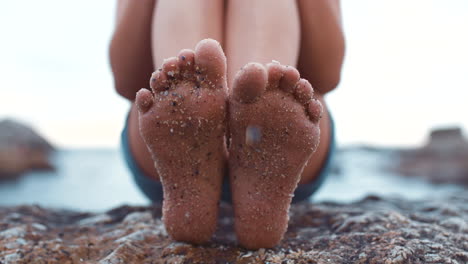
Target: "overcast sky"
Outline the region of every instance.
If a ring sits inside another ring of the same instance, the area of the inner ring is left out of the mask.
[[[334,116],[339,144],[368,143],[382,145],[415,145],[424,143],[426,134],[431,127],[459,125],[468,128],[468,0],[343,0],[343,14],[347,45],[347,51],[341,85],[327,97]],[[107,49],[114,22],[115,1],[106,0],[98,1],[91,0],[73,1],[49,0],[29,1],[0,1],[0,8],[0,90],[0,118],[13,117],[31,124],[53,142],[63,147],[118,147],[120,133],[129,105],[114,92],[108,60]]]

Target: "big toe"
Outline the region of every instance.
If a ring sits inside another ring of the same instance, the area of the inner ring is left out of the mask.
[[[249,63],[240,70],[236,75],[234,80],[233,89],[233,98],[238,101],[244,103],[251,103],[257,100],[265,90],[267,82],[267,74],[266,70],[264,66],[258,63]]]
[[[196,70],[205,75],[208,80],[218,87],[220,85],[224,85],[226,77],[226,58],[221,46],[216,40],[210,39],[205,39],[198,43],[195,49],[195,56]]]

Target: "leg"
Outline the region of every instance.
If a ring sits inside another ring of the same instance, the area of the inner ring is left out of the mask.
[[[302,76],[310,81],[316,91],[322,95],[334,89],[339,83],[345,48],[344,37],[342,27],[340,5],[339,0],[297,0],[299,8],[301,21],[301,46],[298,64],[298,68]]]
[[[163,61],[167,58],[176,54],[182,49],[194,47],[201,39],[211,38],[216,40],[222,44],[224,2],[216,0],[159,0],[155,13],[153,24],[152,44],[153,52],[153,60],[156,68],[162,65]]]
[[[228,83],[231,88],[236,73],[246,64],[250,62],[256,62],[264,64],[276,60],[286,65],[296,66],[297,58],[299,54],[300,36],[300,32],[299,15],[295,1],[275,1],[275,5],[269,0],[232,0],[228,2],[226,28],[226,54],[228,58]]]
[[[201,1],[185,1],[160,0],[157,5],[153,22],[153,33],[152,37],[153,59],[155,65],[162,65],[160,69],[154,73],[151,79],[152,93],[144,88],[138,92],[136,102],[139,114],[139,128],[141,136],[152,157],[151,166],[155,165],[163,186],[164,195],[163,206],[163,219],[168,233],[176,240],[197,243],[207,242],[216,228],[220,194],[225,162],[225,121],[227,92],[226,75],[226,60],[219,43],[213,40],[201,41],[197,46],[195,51],[183,50],[175,57],[167,57],[177,54],[178,50],[193,46],[201,39],[208,37],[221,39],[223,2],[207,0]]]
[[[177,57],[167,59],[159,70],[153,74],[151,81],[152,92],[142,88],[137,94],[136,102],[139,112],[140,133],[150,151],[163,186],[163,220],[168,233],[176,240],[194,243],[202,243],[208,241],[216,228],[222,179],[224,175],[227,89],[226,78],[226,60],[219,43],[213,40],[204,40],[199,43],[195,50],[182,50]]]
[[[206,0],[194,1],[159,0],[155,6],[155,0],[145,0],[137,1],[119,0],[117,29],[111,44],[111,62],[118,92],[130,100],[134,101],[136,91],[142,87],[147,87],[149,77],[155,68],[163,63],[163,59],[177,54],[180,49],[194,46],[201,39],[209,37],[222,40],[223,2]],[[182,208],[173,209],[170,202],[165,205],[165,221],[169,233],[176,239],[198,243],[208,240],[216,225],[218,181],[216,176],[211,179],[207,178],[206,196],[211,199],[204,204],[203,198],[191,200],[196,204],[183,212],[188,214],[181,214]],[[141,91],[139,99],[141,113],[139,118],[136,104],[132,104],[127,124],[128,132],[128,140],[132,157],[143,172],[154,180],[160,180],[152,156],[159,156],[157,150],[149,152],[148,147],[166,143],[169,135],[161,136],[162,132],[155,132],[152,122],[156,117],[148,113],[157,110],[161,113],[165,111],[163,103],[156,102],[147,110],[144,104],[154,100],[147,92]],[[199,151],[214,148],[213,144],[218,147],[209,152],[211,156],[196,164],[207,173],[199,173],[198,179],[214,173],[222,167],[225,149],[219,150],[219,146],[223,146],[223,137],[213,135],[223,130],[224,116],[218,126],[210,132],[215,140],[209,144],[201,146]],[[196,63],[202,70],[223,72],[225,60],[217,45],[199,47],[199,52],[185,51],[187,62],[192,55],[199,58]],[[191,89],[182,87],[183,78],[192,78],[194,74],[176,59],[172,58],[166,62],[160,75],[154,79],[159,80],[169,72],[172,65],[177,61],[178,69],[183,69],[187,76],[171,79],[171,89],[185,91]],[[184,192],[184,186],[200,187],[200,184],[177,184],[177,178],[173,182],[169,179],[164,184],[167,201],[177,200],[176,195]],[[171,117],[166,116],[167,122],[174,118],[188,118],[196,121],[202,117],[187,110],[185,114],[179,113]],[[170,111],[183,110],[196,100],[187,95],[187,101],[177,106],[171,104]],[[222,116],[225,99],[218,103],[213,103],[212,113],[219,112]],[[223,73],[215,80],[205,71],[206,79],[213,83],[222,82]],[[182,189],[171,194],[168,184],[175,189]],[[195,229],[188,231],[189,224],[197,225]],[[198,155],[193,150],[189,156],[193,158]],[[218,58],[210,61],[205,58],[214,56]],[[225,98],[225,93],[218,92],[220,98]],[[178,219],[183,227],[176,227]],[[177,152],[175,144],[171,153]],[[178,156],[184,156],[185,152],[180,152]],[[203,84],[200,91],[206,91]],[[184,174],[171,171],[170,174]],[[207,99],[204,95],[198,100]],[[226,85],[217,90],[226,89]],[[190,215],[194,209],[200,209]],[[201,213],[207,213],[201,219]],[[169,172],[163,173],[161,179]],[[182,205],[187,207],[188,203]]]
[[[339,83],[344,54],[345,45],[342,27],[340,5],[339,0],[297,0],[301,21],[301,46],[298,67],[302,77],[308,80],[314,88],[316,98],[325,106],[324,96],[328,92],[334,89]],[[307,164],[302,175],[300,183],[307,183],[313,181],[320,171],[328,154],[330,143],[330,121],[329,114],[326,107],[325,107],[322,120],[320,124],[321,137],[319,146]]]
[[[156,0],[143,0],[139,1],[127,0],[119,0],[118,5],[116,27],[110,45],[110,60],[116,89],[119,94],[131,101],[135,100],[136,92],[142,87],[147,87],[149,77],[154,70],[152,55],[151,38],[152,30],[153,10],[156,4]],[[127,123],[128,139],[131,154],[135,159],[138,165],[145,174],[157,179],[158,177],[152,161],[145,144],[139,135],[138,120],[138,114],[135,106],[132,104]]]
[[[199,41],[205,38],[211,38],[222,41],[223,18],[224,1],[206,0],[195,1],[187,0],[159,0],[156,5],[152,19],[152,32],[148,32],[151,36],[146,43],[152,43],[151,49],[153,68],[159,68],[165,59],[175,55],[182,49],[194,47]],[[131,151],[137,163],[144,173],[156,180],[160,180],[158,174],[154,167],[154,163],[145,143],[140,135],[138,120],[138,113],[135,105],[133,105],[129,116],[128,127],[129,140]],[[142,87],[147,87],[148,81],[152,71],[149,73],[145,72],[144,84],[137,87],[135,92]]]
[[[283,66],[277,63],[269,64],[267,70],[263,65],[255,63],[249,63],[235,76],[230,103],[229,122],[231,128],[231,140],[229,161],[235,219],[235,229],[240,243],[245,247],[252,249],[275,246],[281,239],[288,226],[288,213],[290,204],[305,164],[317,147],[320,133],[318,122],[320,118],[322,109],[319,100],[313,99],[313,91],[311,86],[305,79],[299,79],[299,73],[294,68]]]
[[[303,167],[303,157],[295,162],[293,172],[277,171],[278,166],[274,162],[281,162],[281,158],[267,157],[266,154],[274,154],[270,148],[262,143],[268,142],[274,147],[278,146],[279,138],[274,138],[275,132],[272,126],[261,121],[271,118],[276,124],[281,124],[281,120],[266,111],[273,111],[277,114],[277,109],[269,108],[263,108],[265,91],[267,82],[272,83],[279,80],[286,69],[281,65],[276,74],[268,74],[262,65],[275,60],[295,66],[299,52],[300,34],[299,15],[295,1],[275,1],[274,5],[268,0],[251,1],[245,0],[231,0],[228,5],[226,41],[226,47],[228,60],[228,77],[231,89],[229,125],[230,129],[231,142],[229,153],[230,180],[235,217],[235,230],[240,244],[248,248],[270,247],[275,245],[281,238],[287,226],[287,213],[291,199],[288,195],[292,193],[299,178],[299,174]],[[288,177],[279,182],[272,178],[271,172],[280,173]],[[276,184],[282,185],[287,184],[286,190],[275,191]],[[248,64],[235,76],[239,69],[249,62],[258,62],[262,64]],[[265,100],[276,100],[271,92],[272,97],[268,96]],[[267,140],[265,133],[269,133],[272,137]],[[255,143],[259,141],[254,148],[247,145]],[[272,89],[277,91],[277,87],[273,84]],[[262,104],[256,104],[260,97]],[[288,161],[291,157],[285,156]],[[259,115],[256,119],[253,115]],[[271,76],[273,80],[268,81]],[[256,109],[261,106],[261,110]]]
[[[270,1],[255,1],[253,7],[251,1],[230,1],[228,6],[226,43],[228,59],[228,77],[233,96],[230,101],[230,122],[232,143],[230,147],[230,173],[236,219],[236,232],[242,245],[252,248],[273,246],[280,240],[287,226],[287,214],[292,194],[298,182],[307,183],[315,180],[327,156],[330,139],[330,125],[327,112],[324,112],[319,131],[315,118],[321,115],[319,110],[324,102],[321,93],[316,96],[317,101],[308,102],[298,98],[299,104],[293,100],[274,106],[278,96],[285,98],[283,93],[264,93],[265,85],[276,92],[278,87],[287,87],[293,95],[300,75],[291,67],[287,68],[273,64],[266,70],[259,66],[250,66],[240,72],[233,82],[234,75],[245,63],[253,61],[263,63],[277,60],[296,67],[299,52],[300,34],[299,15],[295,1],[277,1],[273,7]],[[272,129],[269,139],[263,138],[265,145],[256,150],[264,150],[263,157],[256,156],[255,151],[251,151],[244,143],[248,138],[250,124],[261,123],[253,112],[265,119],[271,118],[279,121],[272,124],[267,121],[260,126],[260,130]],[[281,130],[274,131],[273,125],[284,126],[289,123],[291,131],[297,132],[307,119],[300,115],[305,111],[294,107],[302,104],[303,108],[311,110],[312,124],[309,131],[298,134],[290,133],[285,136]],[[295,135],[296,139],[282,139],[291,142],[298,140],[309,148],[292,150],[268,149],[268,145],[281,145],[281,137],[291,137]],[[291,164],[283,171],[278,171],[278,167],[273,160],[273,155],[278,155],[291,162],[278,164]],[[299,115],[285,113],[281,119],[281,112],[273,116],[271,112],[276,112],[275,107],[296,111]],[[275,198],[274,186],[258,187],[265,181],[281,186]],[[285,179],[270,180],[271,175],[285,175]],[[269,202],[254,200],[262,199],[253,192],[269,198]],[[257,110],[267,102],[274,107]],[[240,118],[249,111],[251,118]],[[266,170],[264,175],[258,175],[258,171]],[[321,140],[317,147],[320,129]],[[307,168],[303,171],[304,166],[309,159]],[[317,149],[316,153],[311,159],[311,154]],[[246,160],[252,160],[249,164]]]
[[[310,35],[309,31],[301,30],[299,11],[302,13],[303,8],[310,8],[310,6],[300,7],[299,10],[295,1],[278,1],[273,5],[267,0],[250,1],[246,0],[239,0],[237,1],[229,1],[227,17],[226,48],[226,52],[228,59],[228,79],[229,87],[232,87],[232,83],[235,75],[239,69],[249,62],[256,62],[264,64],[276,60],[286,65],[297,66],[298,55],[304,53],[299,50],[301,37],[301,33],[305,31]],[[323,164],[327,156],[328,150],[330,143],[330,124],[328,113],[325,108],[323,119],[320,123],[321,132],[322,137],[317,152],[308,163],[301,178],[300,183],[309,183],[315,179]],[[317,93],[316,97],[325,107],[325,103],[322,93]],[[314,1],[304,1],[304,5]],[[309,56],[310,61],[315,61]],[[310,25],[312,21],[308,21]]]
[[[118,93],[129,100],[134,100],[136,93],[140,88],[148,85],[148,78],[154,70],[151,55],[151,23],[153,16],[153,11],[155,4],[155,0],[143,0],[139,1],[127,0],[118,0],[116,27],[111,41],[109,51],[111,66],[114,78],[115,87]]]

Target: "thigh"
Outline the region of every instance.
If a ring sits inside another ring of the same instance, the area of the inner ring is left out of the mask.
[[[154,15],[152,27],[152,43],[153,61],[158,68],[163,63],[164,59],[174,56],[182,49],[193,49],[198,42],[203,39],[210,38],[217,40],[219,43],[223,43],[224,13],[224,2],[217,0],[159,0]]]

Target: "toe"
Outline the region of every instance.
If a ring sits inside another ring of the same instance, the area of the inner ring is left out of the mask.
[[[312,122],[318,122],[322,116],[323,109],[322,105],[319,100],[315,99],[314,99],[309,102],[308,109],[309,116]]]
[[[226,58],[220,44],[216,41],[212,39],[205,39],[198,43],[195,49],[195,69],[206,76],[207,80],[210,81],[213,87],[219,87],[219,85],[224,85],[225,81],[226,73]]]
[[[167,79],[167,77],[165,73],[162,69],[160,69],[158,70],[152,74],[150,81],[150,86],[156,94],[156,92],[158,92],[165,91],[169,89],[169,83]]]
[[[288,66],[284,66],[283,76],[280,81],[279,84],[280,89],[281,89],[286,92],[291,92],[293,91],[296,84],[299,81],[300,77],[299,73],[294,67]]]
[[[189,77],[187,76],[193,74],[194,70],[194,59],[195,55],[194,51],[187,49],[181,50],[178,56],[178,65],[180,73],[183,77]]]
[[[139,90],[136,95],[136,105],[138,109],[138,111],[142,114],[147,112],[151,107],[153,103],[153,96],[151,92],[147,89],[143,88]]]
[[[165,60],[162,66],[162,72],[166,74],[166,75],[169,80],[177,78],[179,74],[178,61],[176,57],[172,57]]]
[[[283,74],[284,70],[282,65],[275,61],[274,62],[267,64],[268,80],[267,90],[268,89],[278,88],[279,82],[283,76]]]
[[[265,90],[267,81],[267,74],[265,68],[262,64],[256,63],[250,63],[245,66],[237,73],[235,77],[232,91],[234,99],[240,102],[245,103],[251,103],[255,101]]]
[[[308,81],[304,79],[300,79],[299,82],[298,81],[294,90],[294,95],[295,97],[301,104],[306,105],[312,100],[313,94],[313,89],[311,85]]]

